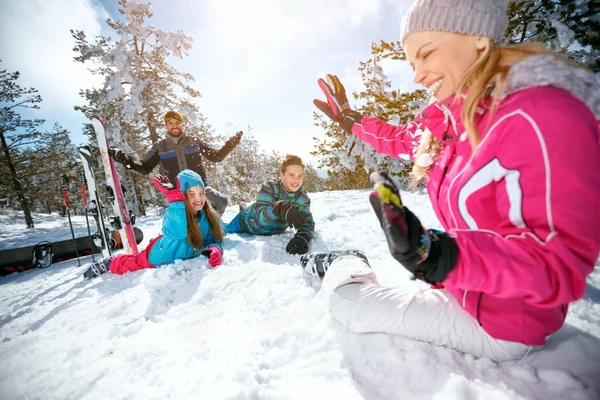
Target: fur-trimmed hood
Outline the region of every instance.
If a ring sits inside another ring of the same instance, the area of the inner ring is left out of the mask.
[[[590,109],[594,114],[597,120],[600,121],[600,75],[595,74],[586,69],[576,67],[555,59],[554,55],[548,54],[531,56],[518,63],[511,67],[502,96],[503,98],[518,91],[537,86],[552,86],[566,91],[583,101]]]

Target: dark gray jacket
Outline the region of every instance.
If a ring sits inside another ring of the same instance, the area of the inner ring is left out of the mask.
[[[121,159],[116,160],[124,165],[126,168],[145,175],[151,172],[160,161],[160,174],[167,176],[171,182],[175,182],[175,179],[178,173],[186,169],[191,169],[200,175],[207,186],[208,184],[202,162],[202,157],[206,157],[207,160],[214,162],[220,162],[238,145],[242,136],[238,134],[230,138],[221,149],[216,150],[205,143],[199,138],[195,136],[187,136],[183,132],[177,144],[168,137],[155,142],[144,158],[139,162],[134,160],[129,156],[125,156]]]

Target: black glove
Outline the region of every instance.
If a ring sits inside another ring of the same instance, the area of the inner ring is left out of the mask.
[[[311,234],[307,232],[303,231],[301,232],[297,232],[293,238],[289,242],[286,247],[286,252],[290,254],[306,254],[308,251],[308,244],[311,239]]]
[[[350,109],[344,86],[342,85],[337,76],[328,74],[326,77],[327,82],[320,78],[318,81],[319,86],[326,96],[327,102],[316,99],[313,100],[314,105],[332,120],[338,123],[346,132],[351,133],[352,127],[355,123],[360,123],[362,119],[362,114]]]
[[[286,201],[281,200],[275,202],[273,206],[273,213],[277,216],[286,220],[288,226],[297,229],[305,223],[309,213],[299,211],[298,206]]]
[[[424,229],[419,220],[409,209],[403,206],[398,189],[385,172],[377,172],[371,175],[376,184],[376,190],[370,196],[370,202],[380,222],[388,243],[389,249],[393,257],[417,278],[432,284],[443,282],[456,265],[458,253],[458,248],[454,239],[443,232]]]
[[[126,154],[120,149],[115,147],[112,147],[108,149],[108,154],[116,161],[121,164],[129,164],[132,162],[131,157]]]

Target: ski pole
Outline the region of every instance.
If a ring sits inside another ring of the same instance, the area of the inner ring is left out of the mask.
[[[77,243],[75,237],[73,229],[68,206],[68,199],[67,192],[69,189],[69,184],[67,175],[63,173],[62,177],[62,181],[61,188],[63,192],[63,198],[70,227],[75,247],[75,250],[78,262],[78,266],[81,266],[80,260],[77,247]]]
[[[87,200],[86,181],[84,170],[80,170],[80,177],[82,190],[82,194],[85,213],[86,225],[87,225],[88,237],[90,242],[90,246],[92,258],[92,261],[95,262],[94,251],[94,243],[91,234],[88,216]]]

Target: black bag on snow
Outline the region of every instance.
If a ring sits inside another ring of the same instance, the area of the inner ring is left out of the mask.
[[[32,263],[35,268],[45,268],[49,267],[52,263],[53,253],[53,244],[47,241],[42,241],[35,245],[32,251],[33,257]]]

